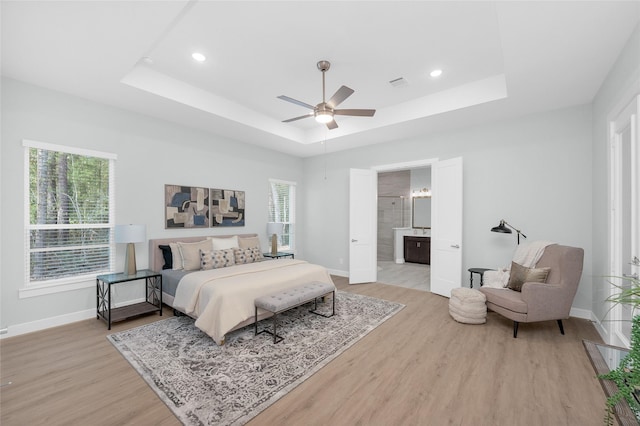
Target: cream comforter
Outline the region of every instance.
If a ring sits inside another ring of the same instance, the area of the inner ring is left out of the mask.
[[[254,317],[255,311],[254,301],[257,297],[312,281],[319,281],[334,284],[326,268],[300,260],[280,259],[190,273],[183,277],[177,287],[173,307],[195,318],[195,325],[210,336],[219,345],[224,343],[225,335],[240,323]]]

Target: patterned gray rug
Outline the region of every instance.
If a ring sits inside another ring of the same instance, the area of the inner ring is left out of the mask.
[[[221,347],[197,328],[190,317],[174,317],[111,335],[107,337],[180,420],[186,425],[243,425],[305,380],[378,326],[405,307],[401,304],[345,292],[336,292],[336,315],[328,319],[308,313],[309,305],[302,306],[279,315],[278,333],[286,339],[276,345],[269,334],[254,335],[253,325],[228,334],[225,345]],[[330,313],[331,303],[324,303],[319,309]],[[259,330],[272,324],[271,319],[259,323]]]

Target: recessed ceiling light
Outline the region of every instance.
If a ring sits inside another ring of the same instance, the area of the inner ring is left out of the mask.
[[[440,69],[435,69],[430,72],[430,76],[435,78],[441,76],[442,72],[442,70]]]
[[[197,52],[192,53],[192,57],[195,61],[199,62],[203,62],[206,61],[206,57],[201,53]]]

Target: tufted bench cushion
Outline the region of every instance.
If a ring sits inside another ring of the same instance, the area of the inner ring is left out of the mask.
[[[314,281],[274,293],[256,298],[254,302],[255,306],[255,335],[266,333],[273,335],[274,344],[283,340],[283,337],[277,335],[277,315],[280,313],[314,300],[315,304],[314,310],[308,311],[314,314],[328,318],[335,314],[335,286],[331,283],[327,283]],[[262,309],[273,313],[273,332],[269,331],[265,329],[258,333],[258,309]],[[317,298],[328,294],[333,292],[333,304],[331,316],[324,314],[317,311]]]
[[[317,281],[314,281],[292,288],[268,295],[262,296],[255,299],[255,307],[274,313],[282,312],[334,291],[335,287],[334,285]]]
[[[451,291],[451,297],[449,303],[449,313],[458,322],[469,324],[482,324],[486,322],[487,307],[486,306],[486,296],[480,291],[468,288],[456,288]]]

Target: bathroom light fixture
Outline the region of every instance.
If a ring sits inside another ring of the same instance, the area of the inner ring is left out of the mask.
[[[442,75],[442,70],[440,69],[435,69],[430,72],[430,76],[434,78],[438,77]]]

